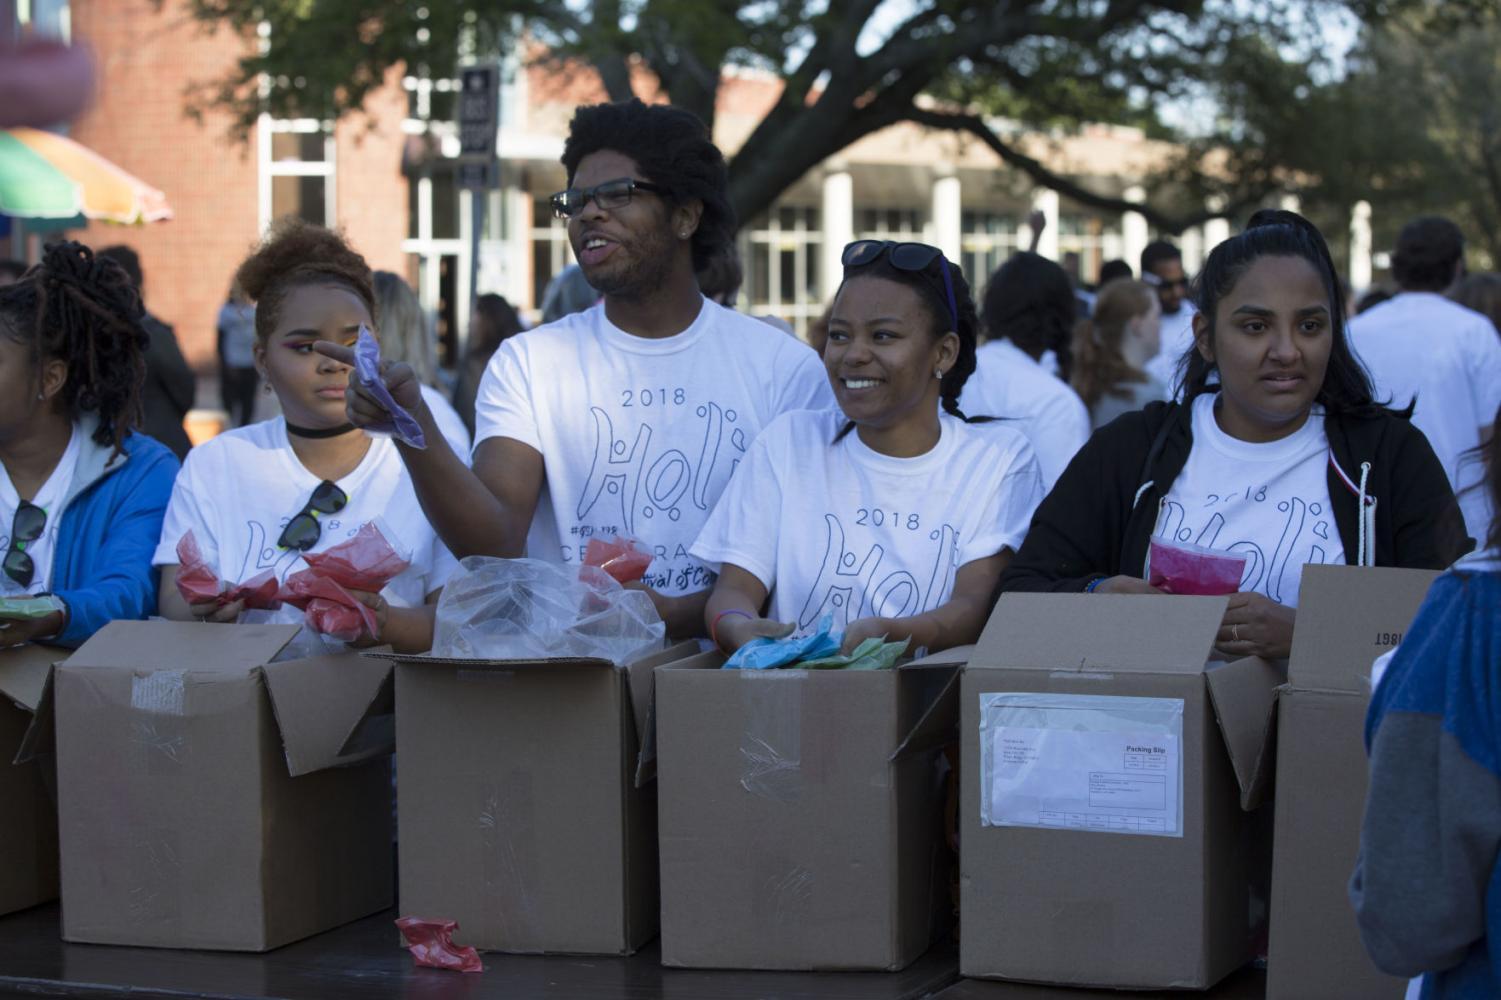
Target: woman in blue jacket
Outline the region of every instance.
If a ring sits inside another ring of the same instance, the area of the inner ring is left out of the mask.
[[[14,284],[0,288],[0,467],[0,548],[4,554],[0,599],[51,594],[58,608],[41,618],[16,615],[0,600],[0,647],[36,640],[76,647],[112,619],[141,619],[156,609],[157,574],[150,564],[179,462],[165,446],[131,429],[139,418],[146,338],[139,295],[123,270],[75,241],[49,245],[41,262]]]

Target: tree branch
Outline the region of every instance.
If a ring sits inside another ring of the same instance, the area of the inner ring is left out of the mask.
[[[1004,141],[978,115],[937,111],[913,106],[902,117],[917,124],[937,129],[966,132],[978,138],[1004,161],[1042,186],[1051,189],[1079,204],[1113,212],[1136,212],[1161,230],[1175,234],[1214,218],[1228,217],[1259,201],[1271,192],[1270,188],[1243,193],[1218,210],[1208,209],[1178,216],[1161,211],[1146,203],[1099,194],[1057,173]]]

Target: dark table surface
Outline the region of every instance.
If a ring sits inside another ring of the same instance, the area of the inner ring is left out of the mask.
[[[1263,1000],[1265,993],[1265,972],[1249,968],[1234,975],[1207,992],[1160,991],[1126,992],[1105,990],[1060,988],[1035,985],[964,979],[940,992],[934,1000],[1097,1000],[1156,1000],[1163,998],[1180,1000]]]
[[[401,998],[405,1000],[527,1000],[531,998],[733,1000],[828,998],[855,1000],[913,1000],[933,996],[957,980],[957,955],[952,945],[939,945],[901,973],[799,973],[678,970],[661,968],[655,942],[629,958],[484,955],[485,972],[468,974],[414,968],[410,954],[398,947],[393,912],[375,916],[265,954],[180,951],[69,944],[59,939],[59,909],[53,904],[0,918],[0,996],[50,997],[213,998],[278,997],[287,1000],[341,1000],[345,998]]]

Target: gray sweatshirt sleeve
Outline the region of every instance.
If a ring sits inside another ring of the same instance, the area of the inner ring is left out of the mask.
[[[1501,779],[1467,755],[1437,715],[1393,711],[1380,721],[1371,749],[1370,784],[1362,828],[1360,853],[1349,891],[1366,949],[1379,969],[1394,975],[1411,976],[1448,969],[1463,961],[1470,946],[1485,935],[1485,898],[1501,839]]]

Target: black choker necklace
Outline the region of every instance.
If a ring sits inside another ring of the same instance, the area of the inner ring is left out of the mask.
[[[299,437],[310,439],[325,439],[340,436],[355,430],[354,424],[347,422],[337,427],[319,429],[300,427],[287,422],[286,427],[288,434]]]

